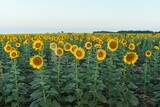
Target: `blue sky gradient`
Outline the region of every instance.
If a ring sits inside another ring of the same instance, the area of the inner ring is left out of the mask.
[[[159,15],[160,9],[160,0],[0,0],[0,33],[36,33],[57,32],[61,31],[68,32],[90,32],[100,30],[118,31],[119,30],[147,30],[160,31],[160,13]]]

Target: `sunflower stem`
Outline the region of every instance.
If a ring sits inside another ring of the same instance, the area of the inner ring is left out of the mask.
[[[43,70],[40,70],[40,76],[42,89],[43,97],[44,101],[46,101],[46,98],[44,86],[45,82],[44,84],[44,77]]]
[[[0,61],[0,68],[1,78],[3,81],[4,77],[2,66],[2,61]]]
[[[80,99],[78,95],[79,87],[78,83],[79,85],[78,75],[79,71],[78,73],[78,60],[75,59],[75,76],[76,86],[76,90],[77,96],[76,94],[77,98],[77,101],[78,107],[80,106]]]
[[[14,59],[13,58],[12,63],[13,70],[15,82],[16,92],[16,97],[18,104],[19,104],[18,97],[19,96],[18,93],[19,88],[18,87],[18,81],[17,72],[16,65],[17,61],[18,60]],[[19,106],[19,105],[18,105],[18,106]]]

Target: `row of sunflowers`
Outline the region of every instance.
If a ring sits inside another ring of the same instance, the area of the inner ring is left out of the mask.
[[[160,59],[160,34],[125,34],[111,33],[107,34],[71,33],[65,34],[59,33],[61,34],[6,34],[0,35],[0,106],[23,107],[96,107],[152,107],[160,105]]]

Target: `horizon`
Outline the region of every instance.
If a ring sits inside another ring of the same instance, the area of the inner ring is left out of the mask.
[[[54,0],[47,0],[43,1],[35,0],[34,1],[30,0],[24,1],[26,0],[2,0],[0,6],[1,6],[0,11],[0,34],[7,34],[38,33],[57,33],[62,31],[66,32],[85,33],[91,33],[94,31],[109,31],[132,30],[141,30],[160,31],[160,16],[158,13],[160,10],[159,6],[160,2],[159,0],[138,0],[132,1],[124,0],[120,1],[116,0],[100,0],[102,1],[90,0],[86,1],[86,0],[77,1],[73,0],[66,0],[62,1]]]

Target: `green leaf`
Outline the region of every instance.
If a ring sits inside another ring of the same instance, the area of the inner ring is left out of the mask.
[[[61,107],[61,106],[55,99],[52,103],[54,106],[55,107]]]
[[[137,89],[138,87],[132,82],[131,82],[128,84],[128,88],[133,89]]]
[[[66,97],[65,100],[66,101],[71,103],[71,102],[75,101],[76,97],[75,99],[75,96],[72,96],[70,95]]]

